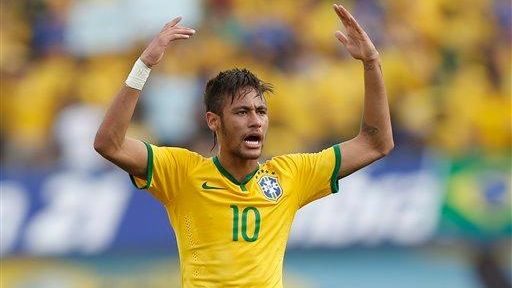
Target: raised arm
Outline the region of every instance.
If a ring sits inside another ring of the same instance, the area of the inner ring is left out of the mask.
[[[356,59],[362,61],[364,73],[364,107],[360,130],[358,135],[354,138],[348,141],[341,143],[342,161],[342,166],[338,177],[342,178],[366,166],[388,154],[394,147],[390,117],[388,104],[378,52],[366,33],[360,26],[353,17],[343,6],[335,4],[333,8],[343,24],[346,30],[346,35],[340,31],[335,31],[335,36],[347,49],[352,56]]]
[[[145,81],[143,74],[148,74],[151,67],[159,63],[163,56],[166,49],[172,41],[180,39],[188,39],[196,32],[192,29],[178,25],[182,17],[177,17],[166,24],[160,32],[150,43],[139,58],[142,62],[137,62],[128,79],[116,96],[108,109],[95,137],[94,148],[98,153],[122,169],[133,175],[144,179],[146,174],[147,164],[147,151],[144,144],[138,140],[126,137],[126,132],[128,128],[143,85]]]

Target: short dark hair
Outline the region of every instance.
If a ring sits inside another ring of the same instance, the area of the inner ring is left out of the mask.
[[[219,115],[222,115],[222,108],[227,98],[230,97],[232,103],[239,93],[246,89],[253,89],[261,96],[268,92],[272,93],[273,89],[272,85],[261,80],[254,74],[247,69],[232,68],[232,69],[220,72],[217,76],[209,80],[206,85],[204,96],[204,101],[206,112],[212,112]]]

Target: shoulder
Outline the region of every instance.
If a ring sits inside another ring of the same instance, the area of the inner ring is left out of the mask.
[[[332,158],[338,158],[340,153],[340,149],[338,144],[328,147],[320,151],[316,152],[300,153],[286,154],[273,157],[263,165],[268,165],[273,167],[291,170],[298,169],[303,166],[308,164],[313,165],[319,161],[324,159],[329,160]]]
[[[296,154],[286,154],[273,157],[262,164],[262,167],[267,167],[273,170],[283,172],[292,172],[297,171],[300,166],[302,154],[300,152]]]
[[[154,145],[150,145],[152,151],[149,153],[153,153],[153,157],[160,160],[165,161],[172,161],[182,163],[186,163],[197,164],[208,159],[196,152],[188,150],[189,149],[179,147],[159,146]]]

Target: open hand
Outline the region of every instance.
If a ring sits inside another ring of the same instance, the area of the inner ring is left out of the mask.
[[[341,5],[334,4],[333,8],[336,13],[342,22],[346,30],[346,35],[340,31],[336,31],[334,35],[347,49],[351,56],[364,62],[376,59],[380,56],[372,42],[365,31],[361,27],[350,13]]]
[[[190,28],[178,25],[182,18],[181,16],[175,18],[166,24],[156,37],[152,40],[148,46],[143,52],[140,58],[146,66],[151,67],[159,63],[161,59],[162,59],[166,49],[171,42],[180,39],[187,39],[191,37],[195,32],[195,30]]]

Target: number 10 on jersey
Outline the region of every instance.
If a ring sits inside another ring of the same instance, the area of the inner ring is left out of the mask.
[[[240,217],[239,206],[235,205],[231,205],[232,210],[233,214],[233,219],[232,240],[237,242],[239,238],[240,224],[240,219],[241,217],[241,234],[243,239],[248,242],[253,242],[257,240],[259,235],[261,219],[260,213],[258,209],[254,207],[246,207],[242,212]],[[254,214],[254,221],[254,230],[251,237],[247,232],[249,214]]]

